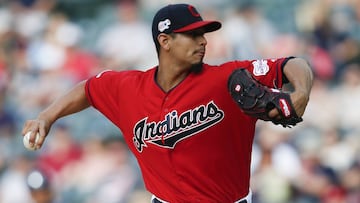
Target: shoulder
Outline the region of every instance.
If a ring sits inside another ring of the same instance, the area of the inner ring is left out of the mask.
[[[98,85],[115,86],[119,87],[120,86],[126,86],[139,83],[140,81],[144,81],[145,78],[149,78],[153,76],[155,71],[155,69],[153,68],[146,71],[134,70],[125,70],[121,71],[111,70],[105,70],[100,72],[92,77],[88,79],[87,83],[98,86]]]
[[[150,69],[146,71],[132,70],[119,71],[113,70],[105,70],[90,78],[86,82],[85,88],[89,92],[100,94],[111,93],[117,92],[117,94],[120,92],[128,93],[128,91],[119,91],[124,89],[131,91],[131,88],[135,88],[141,86],[146,86],[153,77],[155,70]]]
[[[247,61],[228,61],[218,65],[214,65],[204,64],[204,69],[208,71],[213,71],[218,73],[218,74],[222,73],[225,74],[229,74],[234,70],[240,68],[246,68],[249,66],[249,62]]]
[[[117,79],[132,78],[136,78],[143,77],[149,75],[150,75],[156,70],[153,68],[150,69],[146,71],[136,70],[124,70],[120,71],[114,70],[107,69],[109,70],[104,70],[100,72],[92,78],[99,79]]]

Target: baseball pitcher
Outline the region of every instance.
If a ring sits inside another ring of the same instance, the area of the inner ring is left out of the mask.
[[[121,130],[129,148],[135,156],[141,170],[146,189],[153,194],[152,203],[186,203],[190,202],[213,203],[251,203],[250,172],[251,153],[256,121],[260,119],[287,127],[292,127],[299,123],[307,105],[312,84],[313,75],[307,62],[300,58],[294,57],[237,61],[228,61],[218,65],[209,65],[203,61],[206,51],[207,41],[204,34],[221,28],[221,22],[204,20],[192,5],[184,4],[171,4],[160,9],[153,18],[152,29],[153,38],[158,55],[158,65],[146,71],[129,70],[125,71],[104,71],[80,83],[41,112],[37,118],[26,121],[23,130],[23,136],[31,130],[30,143],[40,148],[49,132],[51,127],[56,120],[67,115],[78,112],[91,106],[100,112]],[[289,82],[294,88],[294,92],[281,91],[282,85]],[[35,143],[35,133],[40,133],[40,139]]]

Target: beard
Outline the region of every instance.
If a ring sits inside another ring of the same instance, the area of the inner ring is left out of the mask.
[[[192,65],[190,69],[191,72],[197,74],[201,73],[203,69],[203,63],[202,61],[198,63]]]

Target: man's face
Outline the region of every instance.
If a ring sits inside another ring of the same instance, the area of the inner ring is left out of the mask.
[[[207,44],[206,38],[204,36],[205,31],[202,29],[197,29],[195,30],[182,33],[177,33],[173,34],[173,36],[171,46],[171,55],[177,60],[182,61],[187,64],[192,66],[194,65],[201,64],[205,55],[205,48]]]

